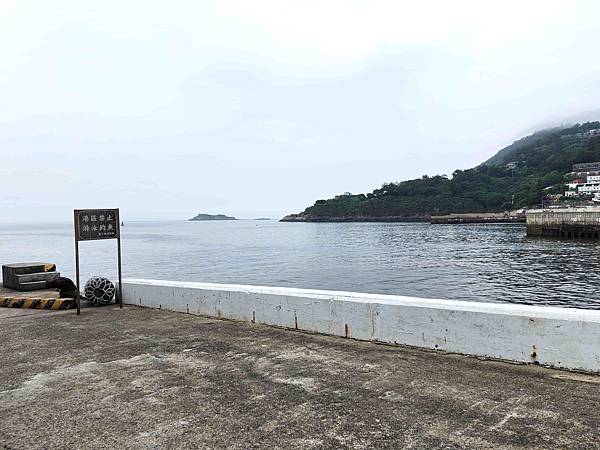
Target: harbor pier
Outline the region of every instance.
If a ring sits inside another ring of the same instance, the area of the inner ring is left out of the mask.
[[[246,322],[222,320],[192,315],[191,305],[189,314],[132,306],[83,307],[81,317],[73,311],[49,311],[0,308],[0,338],[4,344],[0,372],[0,448],[23,449],[73,448],[108,449],[209,448],[251,449],[264,448],[322,449],[327,448],[438,448],[467,449],[596,448],[600,442],[598,376],[543,368],[535,365],[516,365],[400,346],[376,345],[358,340],[298,332]],[[164,296],[162,305],[172,307],[175,299]]]
[[[564,209],[554,209],[532,210],[528,211],[526,216],[527,230],[527,236],[537,236],[559,238],[575,238],[600,239],[600,208],[566,208]]]

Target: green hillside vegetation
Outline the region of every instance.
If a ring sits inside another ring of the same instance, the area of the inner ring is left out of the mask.
[[[575,163],[600,161],[600,138],[585,136],[586,131],[600,127],[600,122],[589,122],[584,124],[541,131],[521,139],[508,146],[480,166],[465,170],[456,170],[451,177],[444,175],[429,176],[425,175],[421,178],[394,183],[388,183],[368,194],[338,196],[332,199],[320,200],[299,215],[306,220],[322,220],[328,217],[343,218],[368,218],[387,217],[426,218],[432,215],[477,212],[500,212],[539,204],[544,195],[563,192],[569,177],[565,176]],[[510,169],[505,165],[513,161],[517,167]]]

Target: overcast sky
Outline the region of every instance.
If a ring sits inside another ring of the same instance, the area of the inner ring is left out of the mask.
[[[73,208],[119,207],[127,219],[186,219],[199,212],[232,214],[241,217],[280,217],[342,192],[368,192],[385,182],[443,173],[479,164],[509,142],[540,126],[562,122],[573,116],[595,118],[589,111],[600,110],[600,1],[347,1],[310,0],[168,1],[0,0],[0,221],[70,220]]]

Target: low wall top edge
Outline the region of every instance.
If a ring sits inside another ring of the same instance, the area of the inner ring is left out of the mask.
[[[293,297],[305,297],[317,300],[337,300],[362,303],[374,303],[384,305],[400,305],[404,306],[484,313],[522,316],[536,318],[542,318],[594,322],[600,322],[600,311],[572,308],[504,303],[481,302],[458,300],[420,298],[395,295],[361,293],[345,291],[336,291],[280,287],[194,282],[184,282],[164,280],[144,279],[124,279],[122,284],[127,285],[149,286],[236,292],[273,295],[283,295]]]

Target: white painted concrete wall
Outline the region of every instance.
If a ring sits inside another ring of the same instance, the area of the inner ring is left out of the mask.
[[[600,311],[524,305],[425,299],[399,296],[288,288],[128,279],[123,282],[124,303],[219,318],[238,320],[365,340],[412,346],[529,363],[533,362],[558,367],[600,372]]]

